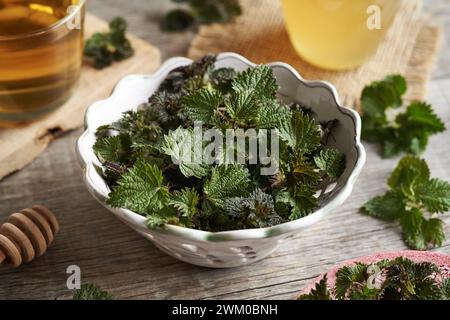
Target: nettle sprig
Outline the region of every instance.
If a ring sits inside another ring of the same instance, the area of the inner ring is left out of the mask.
[[[114,17],[109,24],[109,31],[105,32],[96,32],[85,43],[84,55],[87,59],[92,61],[94,67],[98,69],[102,69],[111,65],[116,61],[122,61],[134,55],[134,50],[126,35],[126,31],[128,27],[126,20],[121,17]]]
[[[425,102],[415,101],[405,107],[402,99],[407,90],[407,84],[405,78],[400,75],[389,75],[384,80],[375,82],[365,88],[363,91],[361,99],[361,105],[363,113],[362,120],[362,138],[367,141],[379,144],[381,147],[381,153],[383,157],[391,157],[403,152],[418,155],[422,153],[426,148],[430,136],[445,131],[445,126],[441,119],[435,114],[431,106]]]
[[[260,66],[240,72],[227,68],[215,69],[215,56],[207,56],[192,64],[173,70],[146,103],[138,107],[136,111],[129,111],[117,122],[98,128],[94,150],[103,166],[98,169],[112,190],[107,201],[110,206],[130,209],[147,217],[149,227],[156,228],[169,224],[211,231],[266,227],[300,218],[309,214],[316,209],[328,185],[337,181],[345,169],[345,157],[338,150],[325,146],[336,122],[317,124],[312,114],[296,104],[287,105],[277,98],[278,85],[270,67]],[[202,122],[201,133],[211,128],[226,135],[226,130],[253,130],[259,135],[264,128],[272,132],[279,141],[278,171],[271,175],[260,174],[264,164],[249,164],[250,155],[246,150],[242,155],[236,146],[231,146],[231,154],[245,159],[245,165],[226,162],[230,146],[222,144],[214,157],[213,165],[204,161],[186,161],[181,155],[202,152],[203,142],[191,143],[198,122]]]
[[[350,266],[345,266],[337,271],[335,285],[330,288],[326,274],[308,294],[301,295],[298,299],[301,300],[446,300],[450,299],[450,279],[446,273],[440,267],[433,263],[429,262],[422,262],[418,263],[404,257],[400,257],[393,260],[382,260],[374,264],[370,265],[360,262]]]
[[[389,178],[388,185],[391,188],[384,195],[376,197],[369,201],[361,208],[361,212],[379,218],[389,221],[396,221],[400,222],[406,244],[411,248],[421,250],[425,250],[432,247],[441,246],[446,237],[443,228],[443,221],[436,217],[436,214],[447,212],[450,208],[450,184],[440,179],[430,177],[430,171],[428,166],[424,160],[414,156],[405,156],[400,162]]]

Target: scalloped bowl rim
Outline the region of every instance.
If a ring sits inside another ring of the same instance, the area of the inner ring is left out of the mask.
[[[104,201],[107,197],[91,179],[91,174],[96,170],[88,155],[84,144],[89,136],[95,134],[96,128],[91,128],[87,125],[93,111],[114,98],[125,84],[132,79],[158,79],[170,69],[193,62],[192,60],[184,57],[174,57],[163,63],[155,73],[148,75],[130,75],[123,78],[119,81],[108,98],[94,103],[87,109],[85,116],[86,129],[77,142],[77,152],[83,171],[83,175],[87,188],[94,198],[123,221],[138,229],[174,235],[193,240],[213,242],[247,240],[267,238],[284,234],[307,227],[322,219],[327,214],[340,205],[350,196],[357,178],[361,172],[366,160],[366,153],[361,141],[361,120],[359,115],[356,111],[342,106],[336,88],[331,84],[325,81],[306,81],[291,65],[281,62],[274,62],[266,64],[271,67],[281,67],[287,69],[299,81],[310,86],[322,86],[331,92],[336,104],[341,112],[352,118],[355,125],[355,147],[357,151],[357,159],[352,171],[340,190],[322,207],[305,217],[270,227],[264,228],[247,229],[217,232],[204,231],[166,224],[163,228],[156,230],[148,230],[145,217],[128,209],[109,207]],[[258,65],[238,54],[226,52],[217,55],[217,60],[225,58],[235,58],[252,67]]]

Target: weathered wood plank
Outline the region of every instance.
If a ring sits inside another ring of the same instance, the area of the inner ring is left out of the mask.
[[[82,268],[82,281],[95,283],[112,292],[116,298],[149,299],[213,299],[290,299],[312,279],[335,264],[355,257],[380,251],[405,249],[398,227],[357,213],[358,208],[368,199],[385,191],[385,181],[399,159],[382,160],[375,153],[373,146],[368,146],[368,162],[349,200],[328,218],[306,230],[296,238],[284,245],[270,257],[253,265],[229,270],[214,270],[196,267],[179,262],[161,252],[150,243],[119,222],[106,210],[93,200],[84,187],[74,150],[74,143],[81,131],[77,131],[57,140],[30,166],[0,183],[0,221],[14,211],[35,203],[44,203],[56,212],[61,222],[61,231],[49,252],[31,264],[16,270],[0,267],[0,298],[29,298],[50,299],[70,294],[66,287],[66,267],[74,263]],[[166,1],[153,1],[145,7],[140,0],[130,0],[125,3],[118,0],[103,1],[91,0],[91,8],[98,11],[106,18],[118,14],[134,17],[135,21],[131,23],[132,31],[161,47],[165,58],[172,54],[183,55],[187,46],[183,45],[186,35],[166,35],[159,32],[154,22],[146,22],[148,12],[164,13],[164,8],[155,5]],[[450,180],[449,131],[433,137],[425,155],[434,176]],[[440,66],[435,80],[431,82],[429,90],[429,102],[435,106],[438,113],[450,128],[450,78],[445,80],[444,66]],[[446,223],[445,231],[450,239],[450,214],[443,216]],[[450,240],[439,250],[450,254]],[[178,38],[177,49],[168,43]],[[448,2],[439,0],[429,0],[435,4]],[[449,48],[442,54],[448,56]],[[446,28],[450,33],[450,24]],[[444,7],[449,13],[450,8]]]

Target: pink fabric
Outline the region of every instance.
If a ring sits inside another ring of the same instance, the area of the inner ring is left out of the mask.
[[[385,259],[392,260],[401,256],[409,259],[415,262],[432,262],[444,270],[450,270],[450,255],[436,252],[418,251],[413,251],[408,251],[386,252],[349,260],[341,264],[335,266],[327,273],[328,283],[329,287],[334,287],[337,271],[344,266],[353,265],[359,262],[367,264],[372,264]],[[309,285],[300,292],[300,294],[308,294],[323,277],[324,274],[322,274]]]

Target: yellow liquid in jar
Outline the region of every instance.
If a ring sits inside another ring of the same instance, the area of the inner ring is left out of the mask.
[[[69,6],[80,3],[78,0],[0,0],[0,126],[13,126],[31,121],[44,115],[62,105],[71,95],[79,77],[82,63],[83,37],[81,28],[69,28],[67,23],[58,24],[67,16]]]
[[[383,39],[401,5],[402,0],[282,0],[285,22],[292,44],[301,57],[310,63],[323,68],[336,70],[353,68],[362,64],[375,53]],[[380,24],[375,24],[377,17]]]

